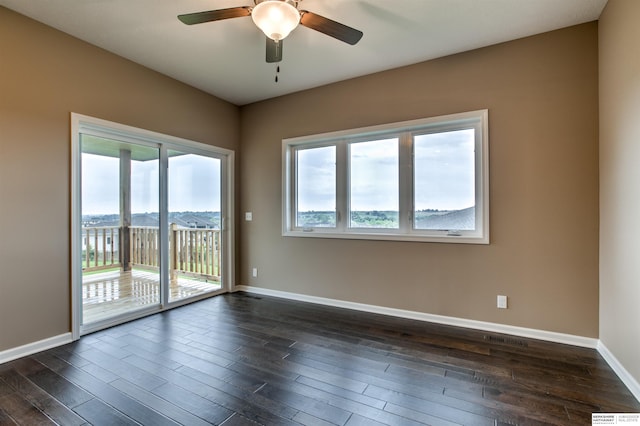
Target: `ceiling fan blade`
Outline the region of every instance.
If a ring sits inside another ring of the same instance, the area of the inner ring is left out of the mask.
[[[283,45],[283,40],[277,41],[273,40],[266,36],[266,63],[274,63],[282,61]]]
[[[246,6],[242,7],[238,7],[214,10],[178,15],[178,19],[185,24],[190,25],[197,24],[226,19],[249,16],[251,15],[251,7]]]
[[[301,11],[301,17],[300,24],[304,26],[315,30],[354,46],[362,37],[363,33],[362,32],[353,28],[316,14],[306,11]]]

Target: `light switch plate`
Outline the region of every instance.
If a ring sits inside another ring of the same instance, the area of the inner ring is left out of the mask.
[[[498,295],[497,298],[497,307],[501,309],[507,309],[507,296],[502,295]]]

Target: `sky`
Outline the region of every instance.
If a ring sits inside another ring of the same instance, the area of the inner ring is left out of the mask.
[[[473,206],[475,202],[474,179],[474,130],[470,129],[416,136],[414,144],[415,174],[415,209],[458,210]],[[360,211],[398,211],[399,163],[397,138],[351,144],[350,153],[351,162],[350,175],[350,198],[351,210]],[[334,147],[298,150],[298,211],[335,211],[336,152]]]
[[[460,210],[474,205],[474,133],[472,129],[416,136],[414,141],[415,209]],[[394,138],[350,144],[350,204],[353,211],[397,211],[399,176],[398,139]],[[189,154],[169,157],[169,211],[220,211],[220,159]],[[298,150],[299,173],[298,178],[298,211],[335,211],[336,187],[336,151],[334,146]],[[119,212],[119,159],[82,153],[82,214],[115,214]],[[159,161],[132,161],[132,213],[158,212],[158,169]]]
[[[475,205],[475,173],[474,130],[468,129],[436,134],[417,136],[414,143],[415,169],[415,178],[416,210],[432,209],[445,210],[458,210],[467,208]]]
[[[398,152],[398,138],[358,143],[350,145],[350,202],[351,210],[356,211],[388,210],[397,211],[399,207],[398,185],[399,181],[398,168],[399,163]]]
[[[220,211],[220,159],[188,154],[169,158],[169,211],[179,212],[184,211]],[[119,214],[119,159],[83,153],[82,158],[82,214]],[[132,161],[131,189],[132,193],[132,213],[158,212],[159,200],[159,160],[153,161]]]

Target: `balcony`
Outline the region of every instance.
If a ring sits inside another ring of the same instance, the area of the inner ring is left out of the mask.
[[[160,250],[159,243],[159,229],[155,227],[133,226],[127,228],[116,226],[82,227],[83,256],[82,302],[83,306],[83,323],[90,323],[135,310],[160,304],[159,265]],[[204,294],[221,289],[221,246],[220,231],[216,229],[201,229],[183,228],[172,223],[169,233],[170,250],[169,289],[169,301],[171,302]],[[121,251],[119,247],[127,247],[126,251]]]

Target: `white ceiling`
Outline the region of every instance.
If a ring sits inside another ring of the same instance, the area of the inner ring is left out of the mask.
[[[0,0],[0,4],[88,42],[238,105],[242,105],[330,83],[557,29],[598,19],[608,0],[302,0],[299,7],[363,31],[364,35],[358,45],[352,46],[305,27],[298,27],[284,41],[283,60],[280,64],[279,82],[274,81],[277,65],[265,63],[265,37],[254,25],[250,17],[238,18],[189,26],[183,24],[175,17],[180,14],[232,7],[254,5],[252,0]]]

